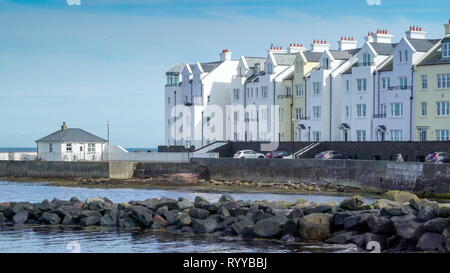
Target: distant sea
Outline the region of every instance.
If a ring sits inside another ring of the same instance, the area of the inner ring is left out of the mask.
[[[36,152],[38,148],[26,147],[6,148],[4,148],[0,147],[0,153],[3,152]],[[140,151],[142,152],[146,152],[149,150],[151,150],[153,152],[157,152],[158,149],[156,148],[125,148],[127,151],[132,152]]]

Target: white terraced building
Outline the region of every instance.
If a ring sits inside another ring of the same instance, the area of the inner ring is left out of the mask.
[[[309,51],[300,44],[293,44],[284,51],[281,47],[271,46],[266,57],[242,57],[238,60],[232,60],[230,50],[222,51],[220,61],[205,63],[188,64],[182,63],[167,72],[166,99],[166,144],[202,147],[212,142],[221,140],[242,141],[387,141],[405,141],[416,140],[416,134],[410,129],[416,127],[417,108],[415,98],[416,87],[413,82],[419,76],[414,74],[413,67],[439,43],[439,39],[427,39],[426,33],[422,28],[413,26],[399,42],[393,42],[394,37],[386,30],[379,30],[374,33],[370,32],[360,48],[355,38],[342,37],[338,42],[338,50],[331,49],[327,42],[314,40]],[[170,115],[174,105],[184,106],[192,110],[187,116],[177,115],[176,119]],[[224,119],[216,119],[213,108],[215,104],[219,107],[218,115]],[[183,125],[176,130],[172,128],[176,121]],[[302,68],[305,63],[309,63],[305,74]]]

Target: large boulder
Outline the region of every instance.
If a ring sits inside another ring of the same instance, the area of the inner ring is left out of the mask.
[[[126,216],[122,218],[119,218],[118,222],[118,226],[122,228],[130,229],[139,228],[141,225],[141,223],[140,223],[133,218],[128,216]]]
[[[329,214],[322,214],[316,213],[318,214],[310,214],[303,217],[299,220],[299,233],[302,238],[307,241],[322,241],[329,237],[330,233],[330,225],[332,216]]]
[[[83,226],[93,226],[100,225],[101,221],[101,217],[95,216],[87,216],[89,217],[85,217],[80,220],[80,224]]]
[[[27,221],[29,216],[29,212],[27,211],[21,211],[13,216],[13,221],[14,225],[22,225]]]
[[[430,206],[426,206],[428,207],[424,207],[419,210],[417,216],[419,221],[426,222],[433,219],[438,217],[438,215],[436,213],[436,209]]]
[[[7,220],[8,220],[4,214],[2,213],[0,213],[0,225],[2,225],[6,224]]]
[[[182,216],[182,212],[181,212],[177,210],[172,210],[165,213],[164,212],[164,217],[167,221],[170,224],[168,225],[173,225],[178,224],[178,222],[181,216]]]
[[[443,236],[441,234],[430,232],[425,232],[420,238],[417,244],[417,249],[425,251],[436,251],[440,249],[444,242]]]
[[[100,212],[87,210],[83,210],[83,212],[82,210],[78,217],[79,219],[80,220],[87,217],[95,217],[100,219],[102,216],[102,214]]]
[[[223,194],[220,198],[218,202],[219,204],[230,203],[235,202],[235,200],[231,195],[227,194]]]
[[[189,214],[185,213],[182,213],[180,217],[179,216],[178,225],[183,226],[190,226],[192,222],[192,219]]]
[[[264,238],[276,238],[282,235],[284,226],[288,220],[289,219],[284,216],[275,216],[261,220],[257,222],[256,223],[254,227],[254,231],[257,236]]]
[[[238,217],[239,220],[237,221],[231,226],[233,230],[236,234],[240,235],[243,237],[252,237],[254,233],[254,227],[255,223],[253,221],[246,217]]]
[[[357,212],[349,211],[343,211],[341,212],[337,212],[333,215],[332,222],[332,226],[336,228],[341,228],[344,226],[344,222],[346,218],[359,215]]]
[[[436,218],[431,220],[430,220],[425,223],[424,226],[425,231],[428,232],[442,233],[444,229],[450,225],[450,219],[448,218]]]
[[[299,208],[295,208],[293,209],[288,213],[287,218],[291,220],[297,220],[304,216],[303,210]]]
[[[171,198],[161,198],[159,204],[160,207],[165,206],[170,210],[178,208],[177,207],[177,205],[178,201]]]
[[[351,232],[340,232],[335,234],[331,234],[330,237],[324,242],[331,244],[346,244],[352,242],[352,238],[353,232],[349,231]]]
[[[446,227],[442,232],[442,236],[443,234],[444,239],[446,239],[450,238],[450,226],[448,227]]]
[[[104,216],[101,217],[100,221],[100,225],[103,226],[117,226],[118,222],[118,210],[113,208],[106,211],[105,210]]]
[[[57,209],[56,209],[51,212],[58,214],[59,217],[64,218],[65,216],[69,216],[73,219],[78,219],[83,217],[87,217],[85,215],[81,216],[82,210],[81,208],[78,208],[74,206],[70,205],[71,206],[62,206]],[[94,212],[95,215],[99,216],[98,212]],[[87,211],[84,212],[87,213]]]
[[[409,201],[409,205],[413,208],[418,211],[424,208],[425,207],[431,207],[436,208],[440,205],[435,201],[431,201],[426,199],[412,199]]]
[[[184,199],[182,199],[177,202],[177,209],[181,211],[186,210],[184,209],[189,209],[194,207],[194,204],[189,201],[190,200]]]
[[[56,213],[44,212],[41,217],[41,221],[43,224],[50,225],[55,225],[60,224],[61,220],[61,218]]]
[[[440,204],[437,209],[437,214],[439,217],[443,217],[446,218],[450,217],[450,204]]]
[[[371,215],[367,213],[363,214],[348,217],[344,219],[344,226],[345,230],[352,231],[368,231],[369,227],[367,223],[367,219]]]
[[[424,229],[423,224],[418,221],[416,217],[409,215],[405,215],[407,216],[400,216],[392,217],[391,220],[393,221],[396,231],[397,234],[406,239],[412,241],[416,241],[421,237],[424,232]]]
[[[419,199],[416,195],[408,192],[402,191],[392,190],[383,194],[383,198],[393,201],[401,203],[405,203],[410,201],[412,199]]]
[[[54,207],[52,203],[46,199],[40,203],[34,205],[34,208],[39,210],[41,212],[46,212],[50,211],[54,209]]]
[[[210,212],[208,210],[200,208],[195,208],[191,209],[190,215],[192,218],[201,219],[205,219],[209,216]]]
[[[215,231],[215,230],[218,226],[218,220],[219,219],[210,217],[206,219],[200,219],[196,218],[192,219],[192,227],[195,233],[211,233]]]
[[[163,229],[168,227],[169,225],[169,224],[166,219],[165,220],[162,216],[156,215],[155,215],[152,220],[153,224],[152,223],[151,228],[158,229]]]
[[[151,210],[145,207],[141,206],[132,206],[130,212],[130,217],[135,219],[137,222],[141,224],[141,227],[148,227],[152,225],[153,221],[153,214]]]
[[[343,200],[339,205],[340,208],[347,210],[357,210],[364,204],[364,200],[361,196],[357,195],[350,198]]]
[[[387,217],[382,217],[375,215],[370,215],[367,219],[366,221],[369,228],[372,233],[379,234],[392,234],[395,232],[395,228],[393,222]]]

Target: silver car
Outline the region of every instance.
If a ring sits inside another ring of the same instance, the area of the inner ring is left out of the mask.
[[[247,159],[252,159],[265,158],[264,154],[258,153],[252,150],[240,150],[234,154],[234,158]]]

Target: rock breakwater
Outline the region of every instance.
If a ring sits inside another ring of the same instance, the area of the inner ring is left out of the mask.
[[[355,244],[362,249],[376,243],[383,252],[400,252],[429,251],[450,252],[450,204],[440,204],[436,202],[418,198],[412,194],[401,192],[388,192],[384,197],[371,204],[366,204],[359,195],[346,199],[340,203],[314,203],[300,199],[295,202],[275,201],[243,201],[235,200],[229,195],[222,195],[218,202],[211,202],[201,197],[197,197],[193,200],[164,198],[122,203],[114,203],[105,198],[94,198],[83,201],[76,198],[65,200],[54,199],[51,201],[45,200],[40,203],[14,202],[0,204],[0,225],[35,225],[104,226],[131,229],[162,229],[176,233],[213,234],[223,236],[238,236],[243,239],[262,238],[278,240],[286,244],[294,244],[304,242],[325,242],[331,244]]]

